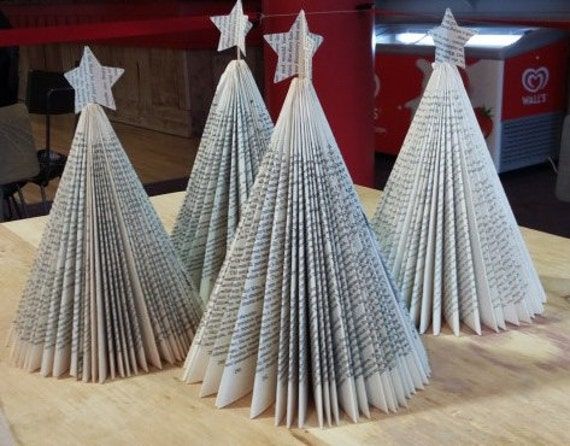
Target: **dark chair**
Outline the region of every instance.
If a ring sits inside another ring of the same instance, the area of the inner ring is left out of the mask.
[[[11,220],[15,218],[23,218],[27,217],[26,204],[21,189],[26,183],[26,181],[5,184],[7,185],[0,185],[0,199],[1,204],[0,215],[0,222],[6,219]],[[14,196],[18,195],[19,203]]]
[[[25,106],[21,103],[0,108],[0,157],[1,161],[0,166],[0,221],[4,220],[4,207],[9,217],[13,218],[13,210],[19,217],[26,216],[25,202],[21,189],[26,183],[28,179],[37,175],[40,170],[29,116]],[[18,194],[21,210],[15,198]]]
[[[0,46],[0,107],[12,105],[18,102],[18,93],[19,77],[18,72],[19,62],[19,47],[15,46],[8,47]],[[0,10],[0,29],[11,29],[12,27],[7,17]]]
[[[46,119],[45,125],[46,129],[46,148],[36,152],[40,166],[40,173],[31,181],[40,187],[44,209],[47,213],[47,202],[45,194],[45,188],[52,180],[62,176],[67,157],[63,154],[51,149],[51,115],[74,113],[74,91],[65,78],[63,73],[38,70],[31,70],[28,75],[26,104],[30,113],[45,115]]]

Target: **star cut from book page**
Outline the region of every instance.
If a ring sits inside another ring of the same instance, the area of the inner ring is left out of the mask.
[[[79,66],[76,68],[65,73],[65,77],[68,81],[75,91],[75,113],[79,113],[89,104],[99,104],[114,110],[116,109],[114,98],[112,94],[111,88],[124,73],[124,69],[120,68],[102,66],[88,46],[85,46],[83,55]]]
[[[301,78],[312,79],[312,59],[315,53],[323,41],[323,37],[319,35],[311,33],[308,28],[304,10],[301,10],[295,21],[288,32],[265,35],[265,39],[278,55],[278,60],[274,80],[275,83],[279,82],[292,76],[297,75]]]
[[[219,30],[221,34],[218,46],[218,51],[223,51],[236,45],[244,55],[246,54],[245,39],[246,34],[250,31],[253,25],[248,19],[247,15],[243,13],[243,9],[241,0],[237,0],[230,14],[209,17]]]
[[[473,35],[477,34],[477,31],[468,28],[460,27],[457,23],[450,9],[447,8],[444,16],[441,25],[433,29],[428,33],[432,36],[436,50],[435,53],[435,62],[447,62],[465,69],[465,54],[464,47],[467,42]]]

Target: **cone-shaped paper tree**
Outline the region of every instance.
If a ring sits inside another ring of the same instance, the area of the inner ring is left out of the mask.
[[[124,70],[101,66],[91,51],[86,46],[80,66],[65,75],[75,89],[76,111],[81,113],[69,157],[11,333],[12,353],[17,364],[30,371],[39,370],[42,375],[60,376],[69,374],[85,381],[103,381],[108,378],[122,377],[148,370],[150,365],[160,368],[164,361],[171,363],[184,359],[201,313],[201,302],[176,254],[171,242],[152,206],[103,110],[97,103],[114,109],[111,87]]]
[[[534,315],[542,312],[545,295],[528,253],[496,172],[457,67],[465,67],[463,45],[474,33],[458,26],[448,9],[441,25],[431,32],[436,46],[436,58],[433,71],[375,215],[373,223],[401,294],[421,332],[425,332],[431,324],[434,333],[439,334],[443,319],[455,334],[459,333],[461,321],[480,335],[482,323],[494,330],[506,328],[506,323],[530,322]]]
[[[426,353],[385,267],[374,235],[367,222],[311,80],[312,58],[323,38],[308,31],[305,16],[301,11],[289,32],[265,36],[279,57],[275,81],[299,74],[293,80],[234,240],[219,276],[185,365],[183,379],[189,382],[202,381],[201,396],[217,393],[216,406],[226,406],[251,392],[251,416],[255,417],[274,405],[275,421],[291,425],[296,417],[299,427],[305,423],[309,401],[314,402],[318,424],[338,422],[340,408],[355,422],[361,414],[368,417],[370,405],[389,412],[406,403],[406,399],[427,382],[429,371]]]
[[[219,50],[224,50],[232,46],[237,46],[238,59],[230,62],[221,78],[216,91],[192,172],[188,184],[184,201],[173,230],[172,238],[176,249],[204,301],[208,299],[238,224],[244,206],[248,198],[263,155],[269,143],[273,125],[252,74],[245,61],[240,59],[240,51],[245,52],[245,34],[251,27],[239,0],[230,15],[211,17],[221,32]]]

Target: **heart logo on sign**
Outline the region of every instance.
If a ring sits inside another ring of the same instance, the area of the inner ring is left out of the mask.
[[[522,75],[522,82],[523,86],[527,91],[531,93],[535,93],[542,89],[547,85],[549,78],[549,72],[547,68],[543,66],[536,69],[532,68],[529,68],[524,71]]]

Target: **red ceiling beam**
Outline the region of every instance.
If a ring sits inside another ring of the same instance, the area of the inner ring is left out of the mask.
[[[183,17],[171,17],[152,19],[90,23],[67,25],[46,26],[35,28],[14,28],[0,31],[0,46],[34,45],[43,44],[73,42],[89,42],[93,41],[118,44],[128,43],[137,45],[160,46],[170,46],[182,48],[207,48],[216,46],[219,34],[211,22],[209,16],[187,16]],[[260,33],[254,30],[248,38],[248,43],[255,44],[260,43]]]
[[[127,4],[60,4],[27,6],[23,5],[13,5],[1,6],[0,10],[8,17],[12,27],[28,27],[73,24],[96,22],[102,22],[122,20],[135,20],[179,15],[179,8],[176,2],[167,2],[163,4],[157,3],[144,4],[139,7]]]
[[[192,31],[198,34],[207,33],[211,30],[212,25],[208,17],[191,17],[174,17],[149,20],[104,22],[105,23],[92,23],[73,25],[46,26],[37,28],[16,28],[0,31],[0,46],[44,44],[70,42],[104,40],[142,36],[152,36]]]
[[[0,6],[0,10],[8,17],[12,27],[32,27],[79,24],[120,21],[133,21],[171,17],[194,16],[206,16],[227,13],[233,5],[233,0],[196,0],[190,1],[163,0],[159,1],[140,1],[128,3],[83,3],[79,4],[53,3],[46,5],[12,5]],[[247,11],[259,11],[259,1],[245,0],[243,5]]]

